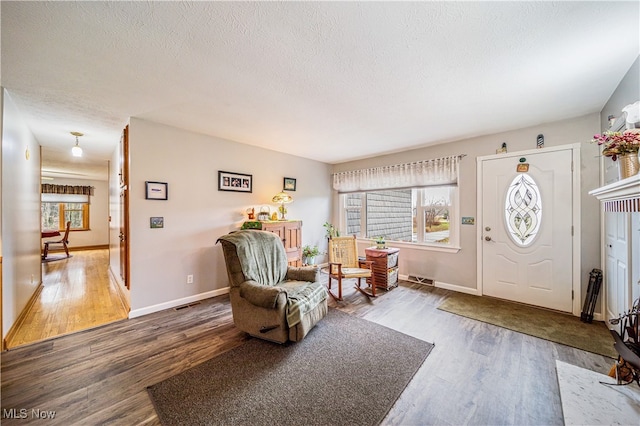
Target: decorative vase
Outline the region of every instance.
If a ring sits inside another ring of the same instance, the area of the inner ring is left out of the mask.
[[[617,159],[618,165],[619,177],[621,180],[636,175],[640,170],[640,161],[637,153],[627,153],[629,154],[619,155]]]

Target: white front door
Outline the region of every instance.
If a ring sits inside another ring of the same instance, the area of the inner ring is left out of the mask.
[[[482,182],[481,204],[482,212],[481,254],[482,258],[482,292],[486,295],[567,312],[572,312],[573,262],[572,222],[573,218],[572,185],[572,149],[548,151],[527,152],[523,155],[483,159],[481,164]]]

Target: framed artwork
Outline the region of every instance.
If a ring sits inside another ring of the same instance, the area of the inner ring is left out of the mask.
[[[163,228],[163,217],[150,217],[150,228]]]
[[[154,200],[168,200],[168,184],[164,182],[160,182],[146,181],[145,184],[145,199]]]
[[[252,192],[252,175],[230,172],[222,171],[218,171],[218,190],[221,191],[247,192],[250,193]]]
[[[296,180],[297,179],[293,178],[284,177],[283,188],[284,191],[296,191]]]

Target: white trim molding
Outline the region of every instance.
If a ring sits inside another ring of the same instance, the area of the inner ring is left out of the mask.
[[[214,290],[183,298],[170,301],[155,305],[129,311],[129,319],[131,319],[157,312],[179,306],[222,295],[229,293],[229,286],[224,288]]]

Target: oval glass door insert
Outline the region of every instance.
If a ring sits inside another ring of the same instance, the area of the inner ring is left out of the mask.
[[[532,243],[539,230],[541,221],[542,211],[541,197],[538,185],[527,173],[520,173],[514,179],[507,189],[507,194],[505,204],[505,216],[507,228],[512,239],[519,246],[526,247]]]

